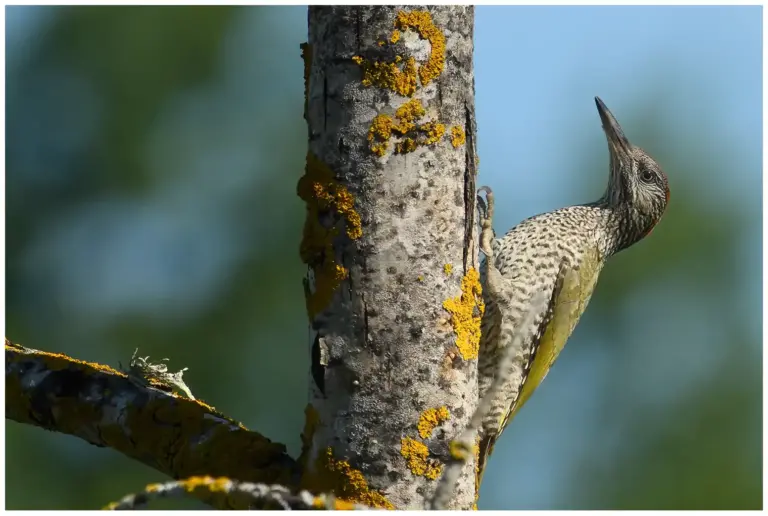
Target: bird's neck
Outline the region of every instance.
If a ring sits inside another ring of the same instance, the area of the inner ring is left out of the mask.
[[[615,254],[629,247],[644,237],[648,232],[642,219],[632,208],[628,203],[613,204],[601,200],[585,205],[593,210],[594,216],[597,220],[597,243],[603,256],[607,257]]]

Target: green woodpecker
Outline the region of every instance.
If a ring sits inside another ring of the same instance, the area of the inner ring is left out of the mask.
[[[490,189],[485,188],[488,202],[483,223],[481,247],[486,257],[481,268],[485,309],[482,320],[478,371],[479,393],[483,397],[498,374],[503,385],[482,423],[477,482],[478,489],[487,460],[498,437],[546,376],[587,306],[602,268],[609,257],[639,241],[649,234],[662,217],[670,197],[667,177],[656,162],[645,152],[628,141],[617,121],[602,101],[596,97],[597,108],[608,143],[610,158],[610,169],[607,189],[602,197],[594,202],[564,208],[532,217],[520,223],[499,239],[494,238],[490,227],[493,207]],[[534,295],[543,291],[549,300],[548,306],[533,317],[533,324],[526,328],[518,327]],[[501,351],[512,345],[514,332],[523,332],[520,348],[512,350],[513,364],[509,371],[498,372]]]

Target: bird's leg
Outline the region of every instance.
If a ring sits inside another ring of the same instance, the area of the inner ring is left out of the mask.
[[[486,278],[483,287],[486,293],[490,294],[497,303],[503,303],[503,279],[500,273],[494,264],[492,242],[495,237],[492,227],[492,223],[494,208],[494,200],[492,191],[489,186],[484,186],[478,189],[478,193],[483,192],[487,193],[485,202],[478,194],[478,202],[480,205],[482,213],[480,223],[481,228],[480,241],[480,249],[486,257],[485,263],[486,267]]]
[[[492,226],[492,222],[494,206],[493,194],[490,187],[484,186],[478,189],[478,193],[485,191],[487,201],[483,199],[479,194],[477,197],[481,212],[481,217],[480,224],[481,228],[480,241],[480,249],[486,257],[486,260],[490,262],[492,260],[493,254],[491,242],[494,237]]]

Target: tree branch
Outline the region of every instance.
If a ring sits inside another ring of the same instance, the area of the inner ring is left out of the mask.
[[[286,452],[285,447],[247,429],[240,423],[222,414],[200,400],[193,400],[132,383],[124,373],[103,365],[80,361],[64,355],[33,350],[5,340],[6,381],[6,418],[19,422],[78,437],[98,447],[109,447],[176,479],[202,475],[227,476],[243,481],[294,485],[298,474],[297,464]]]
[[[179,498],[193,494],[199,497],[203,494],[209,495],[218,501],[217,506],[224,508],[239,508],[245,506],[250,509],[317,510],[370,510],[367,506],[340,501],[331,495],[314,495],[306,490],[293,494],[283,486],[239,482],[225,477],[215,478],[207,476],[205,477],[194,477],[182,480],[148,485],[142,492],[128,495],[119,501],[108,505],[105,509],[112,510],[142,509],[152,500],[160,498]]]

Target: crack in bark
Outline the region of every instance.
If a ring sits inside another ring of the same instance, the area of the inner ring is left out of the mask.
[[[464,274],[466,274],[469,267],[469,256],[473,234],[475,209],[476,185],[476,179],[477,169],[476,165],[474,143],[474,129],[472,111],[467,101],[465,101],[465,130],[466,134],[465,155],[465,231],[464,239],[463,260]]]

